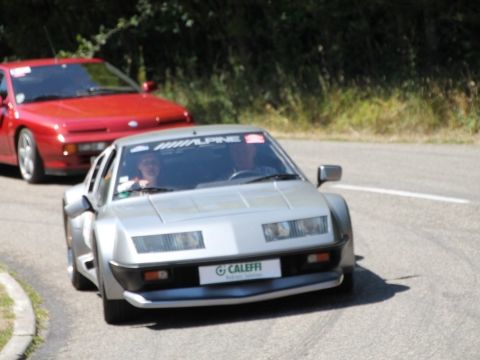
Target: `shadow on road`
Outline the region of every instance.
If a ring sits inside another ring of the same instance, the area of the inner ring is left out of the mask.
[[[2,176],[11,178],[16,179],[21,179],[21,176],[18,168],[19,167],[2,164],[0,166],[0,175]]]
[[[86,175],[76,175],[74,176],[46,176],[44,180],[39,184],[44,185],[74,185],[82,182]],[[22,180],[18,167],[9,165],[1,164],[0,167],[0,176],[9,177],[7,178]]]
[[[374,273],[358,265],[355,275],[355,290],[353,294],[340,294],[333,289],[298,295],[280,299],[241,305],[194,308],[150,310],[141,311],[135,325],[143,325],[154,330],[160,330],[172,328],[198,327],[219,324],[281,317],[339,309],[381,302],[390,299],[397,293],[408,290],[409,286],[390,284]]]

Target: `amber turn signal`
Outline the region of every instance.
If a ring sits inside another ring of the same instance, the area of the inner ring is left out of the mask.
[[[167,280],[169,276],[167,270],[163,270],[157,271],[159,270],[156,270],[152,271],[148,271],[144,272],[144,280],[147,281],[166,280]]]
[[[311,263],[328,262],[330,259],[330,253],[328,252],[319,252],[321,253],[309,254],[307,257],[307,262],[311,264]]]

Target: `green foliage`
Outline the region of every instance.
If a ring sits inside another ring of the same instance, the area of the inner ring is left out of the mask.
[[[16,273],[10,273],[23,288],[31,302],[35,314],[36,328],[36,333],[27,349],[26,348],[25,358],[28,358],[34,351],[39,346],[43,343],[43,339],[40,335],[45,329],[46,324],[48,320],[48,313],[42,306],[43,301],[38,293],[29,285],[20,279],[18,277]],[[8,297],[4,289],[0,284],[0,351],[10,338],[13,332],[13,323],[15,316],[12,308],[13,304],[13,300]],[[7,326],[2,328],[2,319],[12,320]],[[0,263],[0,271],[7,271],[6,266]]]
[[[95,56],[95,54],[99,53],[103,46],[105,46],[109,40],[111,38],[118,33],[126,32],[130,29],[139,27],[145,20],[152,16],[152,6],[148,0],[139,0],[137,7],[138,12],[127,19],[123,17],[120,17],[115,25],[111,28],[107,28],[102,24],[99,29],[98,33],[92,36],[90,41],[77,33],[76,39],[78,46],[76,50],[72,52],[70,51],[61,51],[58,55],[61,57],[82,57],[91,58]]]
[[[208,124],[209,123],[233,123],[238,122],[238,115],[237,108],[234,103],[235,99],[229,96],[229,85],[225,76],[219,75],[212,75],[208,80],[198,80],[188,81],[180,72],[174,77],[168,75],[162,89],[162,95],[175,100],[185,105],[191,112],[198,123]],[[184,83],[175,79],[181,79],[187,81]]]
[[[27,358],[42,344],[44,340],[40,334],[44,332],[48,318],[48,313],[42,306],[43,301],[39,294],[29,285],[22,280],[18,278],[17,274],[13,273],[10,273],[21,286],[30,300],[32,305],[35,316],[36,326],[35,324],[36,333],[33,337],[32,341],[26,350],[25,354],[25,358]],[[0,263],[0,270],[5,270],[3,265]]]
[[[275,89],[257,88],[243,88],[238,85],[244,79],[234,79],[226,75],[215,75],[207,79],[191,80],[186,76],[178,72],[175,76],[168,75],[161,95],[187,105],[199,123],[226,122],[254,123],[284,132],[297,131],[322,131],[326,133],[365,133],[388,136],[401,134],[405,135],[432,134],[438,131],[447,130],[462,131],[465,135],[479,133],[479,99],[462,91],[460,86],[448,90],[431,81],[417,80],[407,84],[377,86],[361,86],[353,84],[337,84],[321,87],[321,78],[316,93],[302,91],[293,79],[286,79],[274,101],[272,95]]]
[[[13,301],[11,299],[8,295],[4,287],[0,283],[0,351],[5,345],[11,337],[13,330],[13,324],[15,316],[12,309],[13,305]]]
[[[479,103],[476,83],[480,74],[480,42],[476,35],[480,26],[480,1],[427,0],[423,1],[291,0],[242,1],[182,0],[160,1],[146,0],[88,0],[76,1],[46,0],[39,1],[21,0],[13,1],[0,0],[0,58],[51,57],[46,31],[60,56],[102,56],[137,80],[156,80],[163,85],[163,94],[188,106],[201,122],[242,122],[252,116],[261,116],[266,122],[299,128],[317,127],[345,131],[364,129],[379,134],[389,134],[396,131],[415,132],[433,132],[439,129],[463,129],[471,134],[479,133]],[[18,11],[22,8],[22,21],[18,21]]]

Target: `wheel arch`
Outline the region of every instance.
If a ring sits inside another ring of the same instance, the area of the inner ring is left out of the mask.
[[[45,172],[44,161],[40,152],[37,139],[33,131],[27,126],[21,124],[15,130],[15,153],[16,164],[18,165],[22,178],[29,183],[33,184],[42,182],[45,177]],[[30,146],[29,151],[23,153],[24,158],[22,160],[22,154],[19,153],[19,146]],[[22,142],[22,136],[24,140]]]
[[[346,272],[353,272],[355,266],[354,243],[353,231],[350,213],[348,205],[344,198],[340,194],[324,193],[323,194],[332,215],[332,221],[334,221],[340,232],[340,236],[348,238],[347,242],[342,251],[342,257],[340,265],[344,270]]]
[[[110,268],[110,262],[113,258],[114,249],[117,233],[115,223],[111,221],[102,220],[95,223],[92,235],[92,249],[94,253],[95,265],[101,267],[96,269],[98,287],[101,284],[100,280],[97,276],[101,273],[104,277],[103,285],[107,296],[109,300],[123,299],[123,292],[124,290],[116,280]],[[100,242],[99,239],[103,239]]]
[[[15,129],[14,138],[14,152],[16,159],[17,164],[18,162],[18,142],[20,134],[20,132],[24,129],[30,129],[25,125],[20,125]]]

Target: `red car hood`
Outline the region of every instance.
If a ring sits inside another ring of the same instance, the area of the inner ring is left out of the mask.
[[[137,129],[158,126],[158,123],[185,120],[186,110],[182,107],[169,101],[148,94],[124,94],[120,95],[113,95],[97,96],[41,102],[22,105],[21,110],[22,115],[30,114],[35,117],[40,117],[49,122],[51,121],[64,126],[68,131],[95,130],[118,130],[119,125],[127,127],[128,122],[137,121]]]

